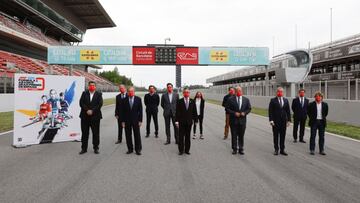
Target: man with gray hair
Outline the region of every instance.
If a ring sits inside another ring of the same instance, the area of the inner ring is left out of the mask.
[[[285,152],[285,143],[286,129],[290,124],[291,118],[290,111],[290,107],[289,103],[287,99],[283,97],[283,89],[282,87],[278,87],[276,97],[272,98],[269,104],[269,110],[268,108],[270,126],[271,125],[272,126],[273,136],[274,147],[275,149],[274,155],[278,155],[279,151],[279,144],[280,146],[280,154],[281,154],[285,156],[289,155]]]
[[[231,138],[232,147],[233,151],[232,154],[236,154],[238,149],[239,154],[242,155],[244,154],[244,137],[246,126],[247,115],[250,113],[251,109],[251,105],[249,99],[243,96],[242,88],[240,86],[236,87],[236,92],[235,96],[229,98],[226,105],[226,110],[229,114],[231,134],[232,140]]]
[[[123,107],[122,106],[123,102],[121,101],[126,98],[127,98],[126,88],[125,85],[121,84],[120,86],[119,84],[119,89],[120,93],[116,96],[115,118],[116,117],[118,125],[118,136],[117,140],[115,144],[120,144],[122,141],[123,129],[121,122],[121,114],[120,112]]]

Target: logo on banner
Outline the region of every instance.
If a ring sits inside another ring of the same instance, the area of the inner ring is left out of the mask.
[[[18,90],[29,91],[43,91],[45,88],[45,79],[41,77],[19,77],[18,82]]]
[[[100,61],[100,51],[98,50],[80,50],[80,61]]]
[[[198,48],[177,48],[176,53],[177,51],[176,58],[176,64],[198,64]]]
[[[211,51],[210,54],[210,61],[213,62],[228,62],[229,60],[229,52],[225,50],[223,51]]]
[[[146,47],[134,47],[133,50],[133,64],[155,64],[155,48],[151,47],[150,48]]]

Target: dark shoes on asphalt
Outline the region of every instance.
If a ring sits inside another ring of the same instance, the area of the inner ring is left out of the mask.
[[[319,152],[320,155],[325,155],[327,154],[323,151]]]
[[[132,151],[127,151],[126,154],[130,154],[134,152]]]
[[[289,156],[288,155],[285,151],[280,151],[280,154],[285,156]]]
[[[82,150],[78,153],[81,155],[87,152],[86,150]]]
[[[119,144],[123,142],[119,140],[118,141],[117,140],[115,144]]]
[[[303,143],[307,143],[303,140],[300,140],[299,142]]]

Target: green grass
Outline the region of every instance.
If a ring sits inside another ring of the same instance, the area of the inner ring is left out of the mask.
[[[110,105],[115,104],[115,98],[107,98],[109,99],[104,99],[103,102],[103,106],[107,106]]]
[[[13,121],[14,115],[12,111],[8,112],[0,112],[0,132],[5,132],[13,129]]]
[[[355,139],[360,140],[360,127],[346,124],[342,123],[333,122],[328,120],[326,130],[328,132],[333,133],[347,137],[349,137]],[[268,110],[266,109],[252,107],[251,113],[266,117],[268,116]],[[207,102],[218,105],[221,105],[221,102],[214,100],[209,100],[208,98]]]

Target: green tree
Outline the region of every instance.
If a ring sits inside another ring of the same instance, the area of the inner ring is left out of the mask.
[[[114,70],[110,71],[105,71],[98,73],[98,75],[108,80],[117,85],[122,84],[126,85],[127,86],[133,86],[133,84],[131,80],[131,78],[127,78],[126,76],[120,75],[120,74],[117,67],[115,67]]]

